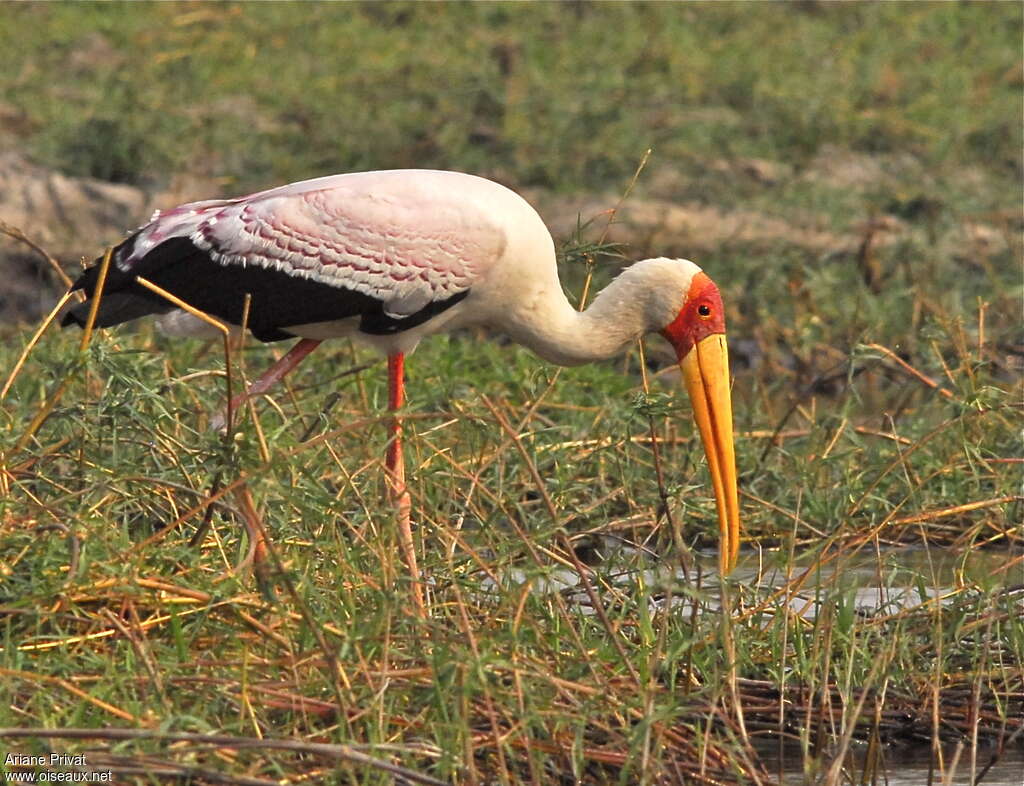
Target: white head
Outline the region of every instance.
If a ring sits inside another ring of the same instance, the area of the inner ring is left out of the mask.
[[[695,276],[702,272],[700,267],[689,260],[659,257],[640,261],[625,269],[618,277],[629,296],[634,299],[643,299],[640,304],[648,332],[659,332],[675,320],[686,297]]]
[[[675,350],[705,449],[716,495],[721,537],[720,564],[724,574],[734,565],[739,545],[738,497],[734,454],[731,397],[727,346],[725,338],[724,308],[718,288],[698,266],[689,260],[658,258],[637,263],[622,273],[623,292],[642,301],[639,305],[646,324],[646,332],[657,332],[669,341]]]
[[[694,346],[708,336],[725,333],[724,308],[717,287],[698,265],[685,259],[654,258],[641,261],[626,269],[619,277],[621,284],[619,299],[636,301],[645,322],[645,332],[661,334],[674,346],[679,362],[683,360]]]
[[[568,303],[550,265],[550,277],[522,278],[495,288],[493,324],[549,362],[570,366],[612,357],[635,343],[643,334],[656,333],[666,338],[674,348],[693,407],[715,489],[721,535],[720,563],[723,574],[733,566],[739,549],[739,522],[728,361],[723,303],[716,286],[700,267],[688,260],[659,258],[640,261],[623,271],[581,314]],[[518,286],[518,298],[505,297]]]

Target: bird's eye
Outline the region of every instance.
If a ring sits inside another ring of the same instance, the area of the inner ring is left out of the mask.
[[[708,318],[711,314],[711,308],[706,304],[701,304],[697,310],[699,315],[703,318]]]

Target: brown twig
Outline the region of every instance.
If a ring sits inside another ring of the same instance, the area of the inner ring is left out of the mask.
[[[129,712],[89,694],[69,681],[62,678],[44,674],[0,667],[0,675],[12,679],[20,679],[30,682],[58,686],[81,699],[97,707],[107,713],[123,720],[143,726],[149,725],[145,720]],[[7,736],[33,736],[26,734],[18,734],[16,729],[0,729],[0,738]],[[147,731],[139,730],[139,735],[145,735]],[[9,735],[3,732],[14,732]]]
[[[547,492],[546,488],[534,461],[529,457],[518,435],[513,430],[507,419],[486,396],[482,396],[483,402],[512,441],[528,469],[543,500],[554,525],[558,528],[557,539],[565,552],[586,592],[594,609],[604,626],[624,665],[637,685],[641,684],[639,675],[622,645],[619,632],[612,626],[602,603],[588,578],[589,569],[583,566],[567,538],[562,530],[557,511]]]
[[[601,235],[598,241],[599,246],[603,244],[617,213],[634,188],[653,151],[649,147],[644,153],[632,177],[616,203],[607,213],[608,217]],[[588,296],[593,277],[593,261],[590,254],[587,254],[587,272],[580,298],[579,312],[585,309]]]
[[[69,291],[62,296],[34,334],[20,355],[0,393],[0,401],[3,401],[23,367],[29,355],[47,329],[73,294]]]
[[[73,728],[59,729],[37,728],[0,728],[0,738],[81,739],[95,739],[116,741],[139,740],[157,740],[167,742],[183,742],[235,749],[278,750],[344,761],[389,773],[414,783],[432,786],[447,786],[444,782],[429,776],[369,755],[350,745],[239,737],[223,735],[120,728],[98,729]]]
[[[904,371],[924,384],[942,395],[948,399],[954,399],[954,394],[949,390],[942,387],[932,379],[913,367],[885,346],[875,343],[870,343],[865,345],[868,348],[873,349],[881,353],[898,365]]]
[[[84,353],[90,341],[97,317],[105,283],[113,252],[113,247],[108,247],[101,262],[97,280],[90,303],[90,307],[79,346],[79,352]],[[70,381],[70,375],[65,375],[55,388],[21,436],[15,446],[15,452],[19,452],[25,448],[31,439],[49,416],[61,398]]]
[[[926,521],[972,511],[1001,504],[1024,500],[1024,495],[1008,495],[986,500],[972,502],[954,506],[926,511],[892,520],[887,523],[891,525],[901,525]]]
[[[37,243],[32,240],[20,229],[0,219],[0,232],[26,245],[44,258],[66,289],[70,290],[72,281],[63,270],[59,262]],[[80,300],[84,300],[84,294],[79,291],[78,296]]]

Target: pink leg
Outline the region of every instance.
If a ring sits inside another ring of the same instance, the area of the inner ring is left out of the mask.
[[[233,413],[250,398],[266,393],[278,382],[291,371],[320,344],[321,340],[303,339],[298,342],[279,360],[273,365],[243,393],[239,394],[232,398],[228,410]],[[211,428],[216,431],[223,429],[227,421],[227,414],[225,413],[214,418],[211,422]]]
[[[390,426],[391,439],[387,447],[386,466],[390,500],[396,507],[401,551],[412,582],[413,596],[419,615],[424,616],[425,608],[410,520],[411,499],[405,483],[405,477],[401,435],[401,419],[396,415],[392,420]],[[397,353],[388,357],[389,395],[389,410],[394,413],[404,405],[404,353]]]

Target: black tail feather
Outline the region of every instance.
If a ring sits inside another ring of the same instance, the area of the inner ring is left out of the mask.
[[[94,327],[105,328],[124,323],[147,315],[165,313],[172,309],[170,304],[161,304],[129,292],[112,292],[103,294]],[[60,324],[65,327],[74,324],[84,327],[92,304],[91,299],[67,309]]]
[[[132,235],[115,249],[103,288],[96,326],[109,327],[150,314],[166,313],[174,308],[167,300],[139,284],[135,278],[140,275],[201,311],[236,325],[245,321],[250,331],[258,340],[268,342],[291,338],[290,326],[360,317],[360,330],[366,334],[381,335],[398,333],[420,325],[468,296],[468,289],[444,300],[429,303],[417,313],[401,318],[389,316],[378,299],[346,287],[325,284],[280,270],[253,265],[223,264],[214,260],[208,251],[199,248],[187,237],[171,237],[156,246],[126,269],[117,262],[131,256],[137,235]],[[83,272],[71,289],[84,291],[91,300],[97,286],[100,267],[98,262]],[[62,325],[84,324],[88,317],[90,300],[69,309],[62,318]]]
[[[106,328],[152,314],[166,313],[172,307],[135,283],[134,275],[123,272],[117,265],[116,260],[132,252],[137,234],[129,237],[116,247],[113,251],[95,325],[100,328]],[[104,257],[98,257],[91,266],[84,270],[71,287],[72,291],[81,290],[87,295],[87,300],[68,309],[61,318],[61,325],[65,327],[74,324],[85,327]]]

